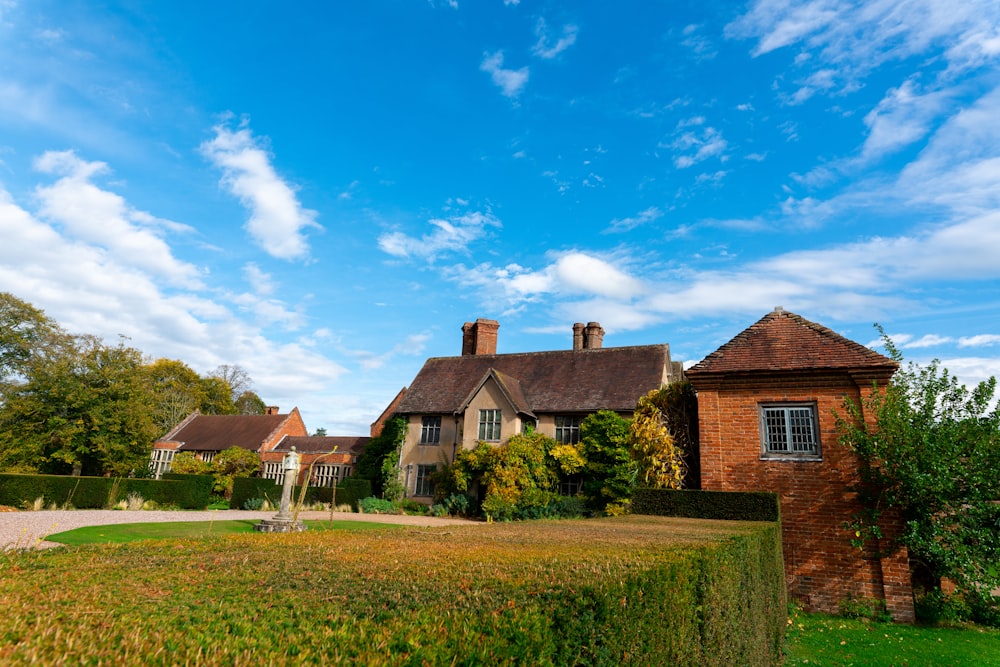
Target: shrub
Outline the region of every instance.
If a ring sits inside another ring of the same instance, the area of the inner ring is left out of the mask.
[[[399,514],[400,510],[395,503],[381,498],[369,497],[359,500],[359,511],[370,514]]]

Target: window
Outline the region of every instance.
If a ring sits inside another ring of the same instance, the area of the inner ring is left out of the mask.
[[[150,470],[154,477],[159,479],[163,473],[169,472],[173,457],[175,452],[173,450],[159,449],[153,449],[150,464]]]
[[[263,479],[269,479],[273,480],[277,483],[280,483],[283,479],[283,472],[281,469],[281,462],[265,462],[262,475]]]
[[[575,496],[582,493],[583,478],[583,474],[578,474],[569,476],[561,480],[559,486],[559,494],[565,496]]]
[[[212,451],[203,451],[198,453],[202,461],[207,463],[211,463],[214,459],[216,452]]]
[[[555,416],[555,439],[559,442],[565,444],[577,444],[580,440],[580,425],[583,418],[579,416]]]
[[[497,409],[481,409],[479,412],[479,440],[495,442],[500,441],[501,425],[501,410]]]
[[[421,434],[419,444],[439,444],[441,432],[441,416],[424,416],[422,419]]]
[[[760,419],[762,442],[762,457],[780,459],[821,459],[817,428],[816,405],[811,403],[802,404],[764,405],[760,407]]]
[[[433,496],[433,485],[431,479],[431,475],[436,471],[436,466],[432,465],[417,465],[417,472],[414,495],[417,496]]]
[[[339,482],[342,478],[341,466],[337,464],[316,464],[313,468],[313,476],[310,483],[315,486],[320,487],[332,487],[335,481]]]

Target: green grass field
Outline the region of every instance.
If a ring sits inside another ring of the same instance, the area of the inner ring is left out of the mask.
[[[854,619],[793,611],[790,617],[786,641],[786,654],[785,667],[797,667],[805,665],[812,667],[1000,667],[1000,631],[981,627],[932,627],[877,623]]]
[[[45,540],[68,545],[101,544],[120,544],[143,540],[158,539],[192,539],[222,536],[255,532],[253,526],[258,522],[252,519],[242,520],[167,522],[125,524],[114,524],[85,527],[53,534],[46,536]],[[338,530],[353,531],[360,531],[386,528],[390,529],[402,527],[389,524],[357,521],[335,521],[311,520],[304,522],[310,531]]]

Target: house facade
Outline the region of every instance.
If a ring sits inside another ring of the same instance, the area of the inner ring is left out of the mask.
[[[289,436],[282,438],[272,449],[259,451],[261,466],[260,477],[280,483],[284,478],[283,459],[294,448],[300,457],[300,467],[297,483],[300,484],[308,478],[309,486],[328,487],[334,486],[353,474],[355,465],[370,437],[364,436]]]
[[[859,463],[854,453],[837,441],[836,414],[845,414],[844,400],[860,401],[877,389],[884,388],[897,368],[897,363],[820,325],[778,307],[687,371],[687,378],[697,390],[700,438],[701,486],[708,491],[775,491],[780,500],[785,568],[789,595],[801,601],[809,610],[837,613],[840,601],[852,597],[884,600],[895,620],[912,621],[914,616],[908,557],[905,548],[883,557],[874,547],[859,550],[851,545],[853,534],[845,525],[862,507],[853,488],[859,481]],[[885,537],[892,537],[899,528],[890,521],[882,526]]]
[[[597,322],[573,325],[573,348],[565,350],[511,354],[496,354],[499,324],[494,320],[481,319],[464,325],[461,356],[429,358],[395,405],[395,412],[408,420],[408,431],[401,449],[400,464],[407,495],[416,500],[429,503],[434,492],[429,477],[437,468],[451,463],[460,449],[473,449],[480,441],[499,446],[511,436],[531,428],[565,443],[578,443],[580,423],[587,415],[600,410],[611,410],[630,416],[640,396],[682,377],[682,364],[672,361],[667,344],[629,347],[603,347],[604,331]]]
[[[232,447],[238,447],[259,453],[273,450],[283,438],[291,436],[308,436],[307,431],[297,408],[286,414],[281,414],[276,407],[269,407],[265,415],[203,415],[196,411],[182,421],[162,438],[154,442],[150,462],[150,469],[157,478],[169,470],[174,457],[179,452],[190,452],[202,461],[211,462],[218,453]]]

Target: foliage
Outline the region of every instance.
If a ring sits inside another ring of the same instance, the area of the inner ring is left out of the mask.
[[[253,391],[245,391],[236,398],[234,404],[237,414],[248,415],[261,415],[266,414],[267,407],[263,400]]]
[[[682,487],[686,471],[684,460],[684,451],[672,434],[668,425],[667,410],[667,401],[671,391],[667,386],[649,392],[639,399],[630,424],[630,441],[637,464],[639,477],[644,485],[654,488],[677,489]]]
[[[246,534],[215,538],[136,542],[118,546],[99,545],[0,556],[0,571],[17,573],[0,578],[0,596],[7,612],[0,619],[5,664],[105,663],[238,664],[499,665],[778,665],[785,613],[778,529],[772,526],[686,522],[647,517],[455,527],[445,532],[403,529],[337,532],[335,540],[320,532],[279,535]]]
[[[234,477],[250,477],[259,470],[260,462],[257,453],[240,447],[233,447],[219,453],[212,461],[212,472],[215,477],[214,491],[222,494],[227,498],[231,497]]]
[[[3,397],[3,388],[25,376],[33,361],[64,344],[69,339],[56,322],[47,317],[44,312],[6,292],[0,292],[0,401]]]
[[[677,490],[639,488],[634,491],[631,498],[631,511],[638,514],[709,519],[744,521],[780,521],[780,504],[777,494],[769,492],[731,492],[692,490],[687,489]]]
[[[231,389],[216,377],[203,378],[180,360],[159,359],[145,367],[154,397],[154,419],[161,434],[167,432],[195,410],[205,414],[235,414],[236,410],[229,395]]]
[[[174,473],[197,475],[208,475],[212,474],[212,464],[199,459],[193,452],[177,452],[173,458],[171,465],[170,471]]]
[[[369,497],[358,500],[359,511],[368,514],[400,514],[401,511],[395,502],[383,498]]]
[[[152,441],[159,432],[152,418],[152,396],[146,383],[141,352],[120,342],[117,346],[105,346],[97,337],[81,336],[64,340],[60,345],[29,359],[24,368],[24,381],[8,388],[0,413],[0,469],[62,474],[123,475],[146,467]]]
[[[629,440],[629,421],[615,412],[606,410],[594,413],[585,418],[581,424],[581,437],[580,450],[587,462],[583,486],[584,493],[591,509],[611,515],[618,514],[627,509],[628,501],[637,479],[638,467],[632,455]]]
[[[102,508],[132,494],[136,494],[158,505],[165,506],[173,505],[189,509],[202,509],[207,504],[211,478],[177,475],[167,480],[168,475],[162,480],[127,478],[9,474],[0,474],[0,505],[21,506],[26,503],[31,504],[41,496],[43,505],[58,508]]]
[[[248,372],[240,366],[235,364],[222,364],[210,373],[210,378],[214,378],[222,381],[222,385],[228,388],[230,404],[235,402],[238,398],[246,393],[252,393],[253,381]],[[218,413],[221,414],[230,414],[228,413]]]
[[[943,576],[955,581],[962,593],[974,599],[989,600],[988,591],[1000,585],[1000,506],[995,501],[1000,499],[1000,409],[996,404],[996,381],[992,377],[969,390],[936,361],[924,367],[912,363],[900,369],[884,391],[875,391],[860,404],[848,402],[837,421],[841,441],[859,455],[861,480],[858,490],[866,511],[851,519],[858,548],[885,545],[882,531],[884,520],[898,514],[903,522],[903,529],[890,549],[902,543],[934,584]],[[899,352],[883,332],[886,348],[895,360],[902,361]]]
[[[389,495],[395,495],[401,486],[399,481],[398,466],[399,449],[407,432],[408,424],[405,418],[396,416],[386,422],[381,433],[369,440],[355,467],[354,476],[371,481],[374,496],[386,497],[387,467],[395,471],[395,475],[390,471],[387,476],[391,486]],[[384,464],[388,459],[389,465]]]

